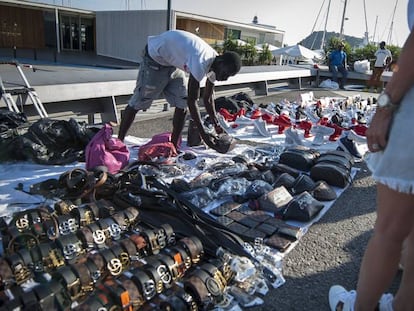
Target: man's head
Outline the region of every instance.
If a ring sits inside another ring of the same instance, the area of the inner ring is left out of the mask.
[[[221,55],[217,56],[212,65],[211,69],[215,72],[216,80],[221,81],[225,81],[231,76],[233,76],[239,72],[241,67],[241,60],[239,54],[231,51],[227,51]]]
[[[338,49],[343,49],[345,46],[346,45],[342,42],[341,41],[338,45]]]
[[[380,43],[380,47],[381,49],[385,48],[386,43],[387,42],[383,41],[381,42]]]

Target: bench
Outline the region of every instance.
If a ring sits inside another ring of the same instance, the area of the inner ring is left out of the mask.
[[[347,79],[348,81],[352,81],[356,83],[361,83],[361,82],[365,85],[368,80],[370,79],[372,72],[373,71],[368,71],[363,73],[359,72],[352,71],[348,71],[348,75]],[[314,72],[317,85],[319,85],[321,81],[328,78],[332,78],[332,74],[329,70],[328,66],[319,66],[319,68],[314,70],[316,71]],[[383,81],[383,88],[385,85],[390,79],[392,75],[392,72],[386,71],[382,74],[381,79],[382,83]],[[338,76],[339,78],[342,76],[339,72]]]

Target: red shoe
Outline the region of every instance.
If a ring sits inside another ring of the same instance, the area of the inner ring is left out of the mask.
[[[335,130],[333,134],[329,136],[329,141],[337,141],[340,137],[342,133],[343,129],[343,128],[335,124],[330,122],[331,123],[326,124],[326,126],[336,129]]]
[[[276,116],[273,121],[273,124],[278,125],[278,134],[282,134],[286,128],[291,126],[290,118],[287,116],[283,114],[282,115]]]
[[[275,117],[274,115],[267,113],[265,113],[261,115],[261,118],[268,124],[273,124],[273,121]]]
[[[257,119],[261,117],[262,115],[261,111],[259,109],[255,109],[257,110],[254,110],[251,114],[250,118],[253,119]]]
[[[314,136],[310,133],[312,126],[312,122],[310,121],[300,121],[300,122],[296,124],[296,127],[300,129],[304,130],[304,137],[307,138]]]
[[[237,117],[244,116],[245,116],[247,112],[245,108],[241,108],[236,114],[235,120]]]
[[[219,113],[223,116],[225,120],[230,122],[234,122],[237,116],[236,114],[231,114],[228,110],[224,108],[220,108]]]
[[[367,126],[365,125],[358,124],[354,126],[353,129],[356,133],[357,134],[361,136],[366,136],[366,134]]]

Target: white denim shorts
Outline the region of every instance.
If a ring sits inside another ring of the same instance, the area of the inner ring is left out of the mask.
[[[390,188],[403,193],[414,194],[414,120],[414,87],[412,87],[402,101],[398,110],[395,114],[391,128],[388,143],[384,151],[367,154],[366,160],[368,167],[372,173],[372,177],[378,182],[387,186]]]

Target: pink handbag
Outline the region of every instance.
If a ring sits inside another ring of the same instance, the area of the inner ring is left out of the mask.
[[[170,162],[172,158],[177,156],[178,152],[172,142],[170,141],[171,137],[171,133],[167,132],[154,135],[151,140],[147,143],[139,147],[138,154],[138,160],[145,162],[151,162],[162,163],[166,164]],[[181,144],[181,138],[178,143],[179,147]]]
[[[111,124],[105,124],[95,135],[91,140],[86,147],[85,154],[86,169],[90,170],[98,166],[106,166],[109,172],[113,174],[116,173],[123,168],[129,163],[130,153],[125,144],[117,138],[113,137],[113,130]]]

